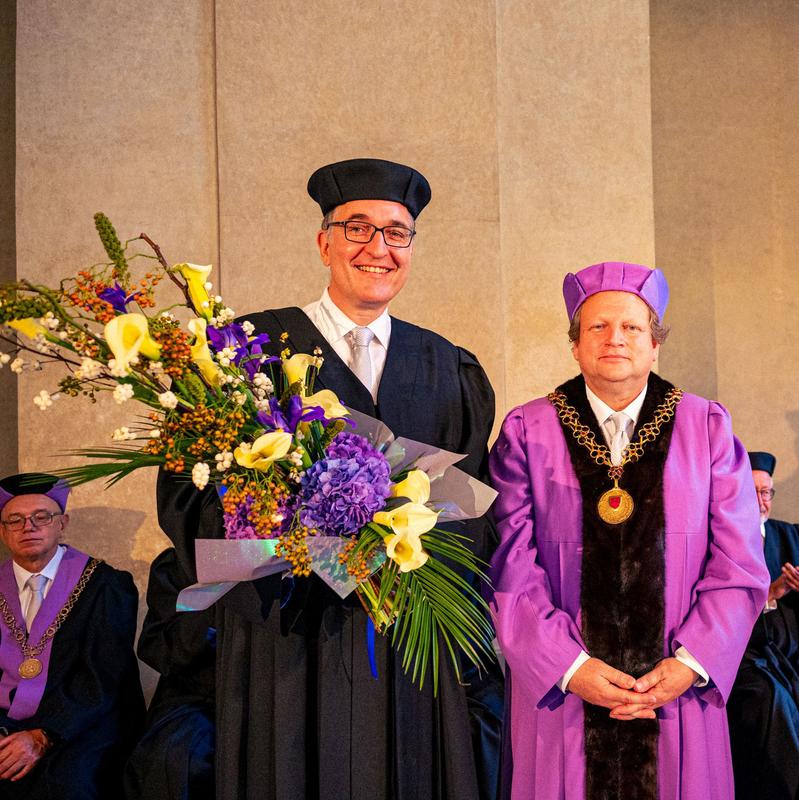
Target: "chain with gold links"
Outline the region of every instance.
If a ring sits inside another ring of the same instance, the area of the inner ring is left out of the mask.
[[[581,422],[578,411],[566,402],[566,396],[557,390],[546,397],[554,406],[562,423],[570,429],[576,441],[587,450],[590,457],[598,465],[608,467],[608,476],[614,483],[614,487],[603,494],[598,503],[598,510],[601,518],[610,524],[618,524],[629,518],[634,508],[634,503],[630,494],[619,488],[618,483],[623,474],[625,466],[639,460],[645,451],[646,445],[656,440],[660,433],[662,426],[674,416],[676,407],[682,398],[683,390],[675,387],[667,392],[664,400],[656,409],[652,419],[639,429],[637,441],[629,443],[623,453],[621,462],[617,465],[612,464],[609,447],[598,442],[592,430]]]
[[[18,669],[22,678],[34,678],[42,671],[42,665],[37,657],[42,653],[50,639],[52,639],[71,611],[87,584],[93,573],[102,561],[98,559],[91,559],[65,603],[54,620],[48,627],[36,645],[28,644],[28,636],[18,625],[5,597],[0,592],[0,613],[13,638],[21,648],[24,660]]]

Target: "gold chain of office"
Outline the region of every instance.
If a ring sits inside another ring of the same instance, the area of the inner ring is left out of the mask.
[[[667,391],[664,401],[656,408],[652,419],[639,429],[637,441],[628,443],[623,453],[621,462],[617,465],[612,464],[610,450],[606,445],[598,443],[592,430],[581,422],[578,411],[566,402],[566,397],[562,392],[556,391],[549,394],[548,399],[554,406],[563,425],[569,429],[577,442],[587,450],[592,460],[599,465],[608,467],[608,476],[614,483],[613,487],[601,495],[597,503],[597,510],[601,519],[608,524],[615,525],[625,521],[632,515],[635,505],[631,495],[618,485],[627,464],[633,463],[640,459],[649,443],[655,441],[660,434],[662,426],[674,416],[676,408],[683,395],[683,389],[673,388]]]
[[[28,644],[28,635],[20,628],[14,615],[5,597],[0,592],[0,613],[13,638],[20,647],[24,658],[18,670],[21,677],[27,679],[33,678],[40,674],[43,667],[41,661],[37,658],[44,650],[48,643],[54,636],[70,613],[94,572],[102,561],[98,559],[91,559],[69,596],[52,623],[48,627],[36,645]]]

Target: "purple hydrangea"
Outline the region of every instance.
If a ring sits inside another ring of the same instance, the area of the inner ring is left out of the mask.
[[[315,528],[324,534],[342,536],[356,532],[372,519],[373,515],[384,507],[386,498],[390,495],[390,467],[384,456],[363,437],[353,433],[343,432],[338,434],[326,450],[326,457],[310,467],[302,479],[298,500],[301,508],[300,517],[302,524]]]

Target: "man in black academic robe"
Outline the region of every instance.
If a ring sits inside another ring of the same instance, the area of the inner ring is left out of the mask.
[[[95,565],[92,558],[83,572],[91,574],[52,640],[46,684],[35,711],[23,718],[13,718],[12,708],[0,708],[0,727],[9,734],[0,741],[0,772],[18,769],[34,758],[31,770],[18,780],[0,779],[0,797],[4,800],[106,800],[119,796],[122,768],[140,730],[144,715],[144,703],[133,645],[136,630],[138,594],[131,575],[100,562]],[[58,544],[69,519],[64,512],[68,487],[50,476],[36,475],[42,480],[36,485],[30,484],[31,474],[0,480],[0,533],[15,562],[32,572],[43,573],[59,549],[62,570],[70,549]],[[36,514],[39,510],[53,515],[49,524],[24,521],[25,529],[15,532],[11,527],[14,517]],[[2,638],[9,635],[8,627],[2,624]],[[0,682],[5,678],[0,668]]]
[[[769,518],[773,493],[773,471],[777,461],[771,454],[752,451],[749,455],[759,500],[764,538],[764,555],[772,580],[767,607],[756,623],[743,659],[727,706],[730,730],[737,800],[796,800],[799,796],[799,571],[799,526]]]
[[[378,678],[371,675],[367,646],[367,617],[355,595],[342,600],[315,576],[301,582],[276,576],[240,585],[221,600],[217,620],[217,800],[254,797],[270,800],[483,800],[496,796],[503,681],[496,665],[487,675],[465,668],[462,686],[446,656],[441,658],[438,696],[434,698],[429,677],[421,691],[401,669],[400,657],[380,635],[375,646]],[[415,170],[389,162],[358,158],[319,169],[309,181],[309,190],[325,216],[317,240],[323,262],[331,270],[330,286],[318,304],[247,315],[257,332],[269,333],[276,348],[308,353],[319,347],[325,362],[313,388],[331,388],[347,406],[381,419],[396,434],[467,455],[458,467],[479,478],[485,475],[487,442],[494,418],[494,395],[484,372],[474,356],[432,332],[387,316],[387,306],[407,279],[416,217],[431,196],[427,181]],[[159,488],[159,518],[181,553],[190,553],[194,536],[219,537],[223,526],[217,499],[162,475]],[[473,551],[487,561],[494,547],[493,528],[482,518],[459,527],[472,538]],[[355,375],[354,332],[370,327],[369,367]]]

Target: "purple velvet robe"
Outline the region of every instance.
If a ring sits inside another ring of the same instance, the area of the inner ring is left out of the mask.
[[[580,603],[582,539],[582,498],[559,419],[548,399],[540,398],[510,411],[490,456],[492,483],[500,493],[493,508],[501,539],[490,566],[494,590],[490,601],[500,644],[510,669],[506,692],[507,719],[503,763],[506,796],[516,800],[584,800],[585,768],[583,749],[583,700],[570,693],[563,694],[556,685],[582,650]],[[757,504],[746,450],[733,435],[729,416],[723,406],[686,393],[677,409],[664,478],[666,599],[663,656],[670,656],[682,644],[711,676],[708,687],[692,688],[675,701],[658,710],[660,728],[658,748],[659,800],[732,800],[734,793],[725,704],[753,625],[766,600],[769,578],[763,556]]]

